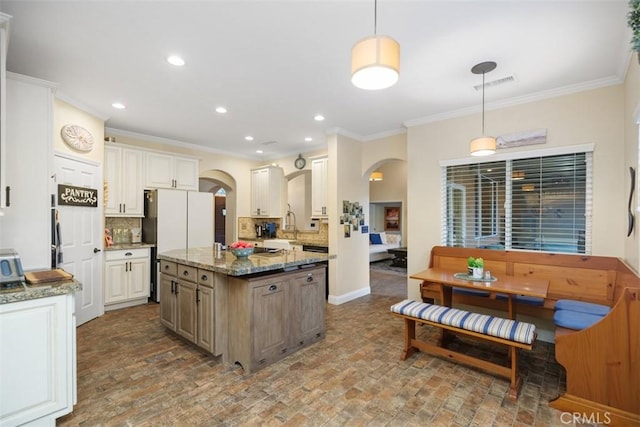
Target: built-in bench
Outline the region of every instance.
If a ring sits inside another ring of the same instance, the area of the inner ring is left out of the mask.
[[[552,407],[567,412],[589,414],[612,420],[612,425],[640,425],[640,360],[637,356],[640,352],[640,277],[619,258],[612,257],[468,248],[456,248],[437,246],[431,250],[429,266],[457,272],[465,272],[469,256],[484,258],[484,268],[499,279],[502,275],[545,279],[549,281],[548,295],[544,300],[532,302],[516,298],[516,312],[537,318],[553,319],[558,301],[564,300],[592,303],[603,307],[597,309],[597,319],[580,331],[556,326],[555,343],[555,358],[566,370],[566,392],[550,403]],[[498,295],[487,293],[483,295],[454,292],[452,305],[478,306],[506,311],[507,303]],[[420,286],[423,302],[432,302],[441,298],[441,285],[422,282]],[[571,302],[568,306],[575,311],[575,306]],[[559,309],[567,310],[561,302]],[[588,314],[596,314],[591,307]]]
[[[405,360],[417,350],[458,361],[510,379],[509,397],[516,400],[523,382],[517,372],[517,349],[531,350],[536,338],[535,325],[530,323],[522,322],[431,304],[407,300],[392,305],[390,309],[393,315],[403,318],[405,323],[404,332],[404,348],[401,359]],[[437,327],[449,331],[509,346],[509,366],[507,367],[480,359],[445,348],[444,332],[440,345],[434,345],[416,338],[415,325],[420,323]]]

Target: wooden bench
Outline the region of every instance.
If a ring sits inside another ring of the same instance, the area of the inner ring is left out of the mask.
[[[506,378],[510,380],[509,398],[516,400],[522,385],[522,380],[517,371],[517,349],[531,350],[536,338],[535,325],[529,323],[500,318],[432,304],[418,302],[411,300],[405,300],[390,307],[391,314],[404,319],[404,347],[401,359],[405,360],[417,350],[458,361]],[[509,366],[505,367],[492,362],[480,359],[445,348],[445,330],[504,345],[509,348]],[[438,346],[416,339],[416,322],[443,329],[443,333]]]
[[[431,251],[429,266],[456,271],[465,271],[467,258],[471,256],[484,258],[484,269],[491,271],[494,276],[506,275],[547,279],[549,283],[548,297],[538,306],[522,303],[517,303],[517,313],[545,319],[553,318],[555,304],[560,298],[589,302],[608,306],[612,309],[602,320],[583,330],[556,329],[555,340],[555,353],[557,361],[565,368],[567,375],[567,391],[550,403],[553,408],[568,412],[598,415],[602,419],[612,419],[612,425],[640,425],[640,350],[640,277],[620,259],[612,257],[466,248],[455,248],[436,246]],[[473,305],[500,310],[506,310],[507,304],[494,296],[482,296],[454,294],[453,305]],[[440,296],[440,286],[423,282],[420,286],[423,301],[432,301]]]

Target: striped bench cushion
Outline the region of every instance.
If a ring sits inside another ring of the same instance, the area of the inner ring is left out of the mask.
[[[535,338],[535,325],[529,323],[512,320],[475,313],[453,308],[418,302],[408,299],[391,306],[391,311],[400,314],[475,332],[497,337],[508,340],[528,344],[532,344]]]

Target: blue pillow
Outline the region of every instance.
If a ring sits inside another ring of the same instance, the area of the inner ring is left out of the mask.
[[[602,316],[604,316],[608,314],[610,310],[610,307],[603,305],[579,301],[565,299],[561,299],[556,302],[555,306],[555,310],[566,310]]]
[[[373,244],[382,244],[382,242],[380,234],[376,233],[372,233],[371,235],[370,233],[370,242]]]
[[[590,326],[603,319],[604,316],[600,316],[591,314],[566,310],[559,310],[554,312],[554,322],[556,326],[577,330],[581,330],[589,327]]]

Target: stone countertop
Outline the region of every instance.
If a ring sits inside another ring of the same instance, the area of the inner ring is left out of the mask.
[[[60,295],[76,292],[82,290],[82,284],[74,279],[69,280],[57,281],[39,284],[28,284],[23,282],[21,286],[14,288],[0,290],[0,304],[4,304],[23,301]]]
[[[320,246],[327,247],[329,246],[327,242],[317,242],[297,240],[282,238],[278,238],[278,240],[287,240],[293,245],[301,245]],[[240,237],[237,239],[241,241],[256,242],[262,242],[274,239],[268,239],[253,237]]]
[[[122,250],[126,250],[144,248],[148,248],[155,247],[155,244],[145,243],[124,243],[122,244],[115,244],[109,247],[105,247],[104,250],[107,251]]]
[[[184,250],[173,250],[158,254],[158,259],[175,262],[218,272],[233,276],[240,276],[270,271],[274,271],[286,269],[294,269],[302,265],[324,262],[337,257],[334,255],[303,251],[283,251],[277,254],[260,253],[251,255],[247,258],[238,259],[229,251],[220,251],[217,256],[212,248],[206,247]]]

